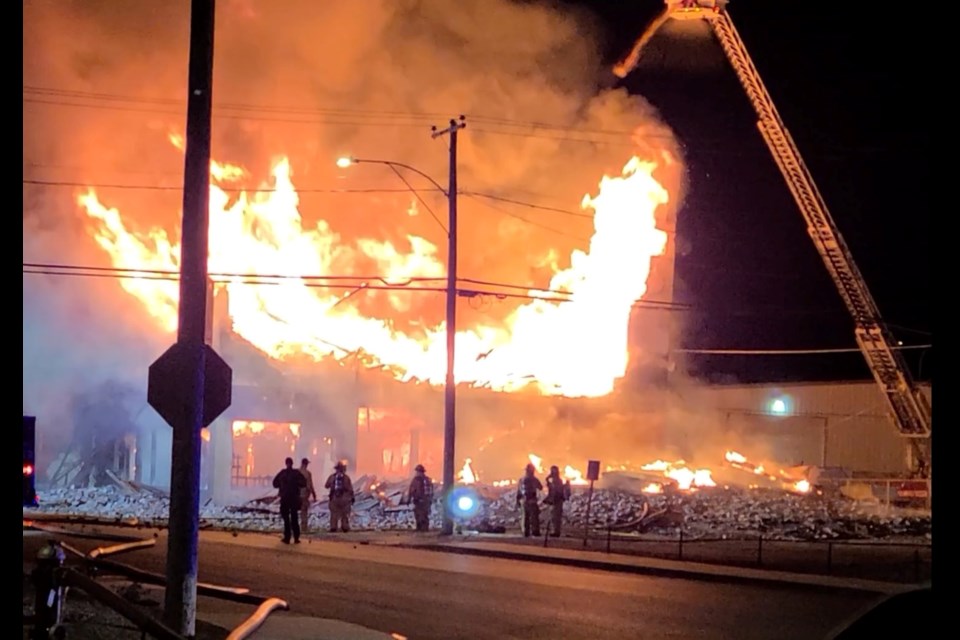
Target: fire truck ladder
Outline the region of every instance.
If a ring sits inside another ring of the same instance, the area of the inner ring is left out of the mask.
[[[932,417],[930,403],[913,380],[902,356],[892,345],[896,344],[882,319],[878,308],[799,152],[784,124],[742,40],[725,8],[725,0],[700,0],[681,2],[665,0],[670,17],[682,19],[703,19],[708,22],[736,73],[758,117],[757,125],[788,185],[808,226],[808,231],[854,321],[856,340],[886,400],[892,418],[901,435],[910,439],[915,457],[914,464],[929,470],[929,443]],[[638,58],[639,49],[653,34],[648,32],[631,54],[632,62]],[[659,19],[652,28],[657,29],[664,21]]]

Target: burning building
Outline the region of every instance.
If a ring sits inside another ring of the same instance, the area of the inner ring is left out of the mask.
[[[548,288],[532,289],[498,322],[470,322],[458,335],[458,459],[470,458],[470,474],[501,483],[518,474],[532,452],[568,469],[568,477],[579,478],[587,459],[605,460],[609,470],[654,471],[687,487],[708,481],[712,464],[724,464],[725,450],[752,450],[749,457],[893,473],[901,470],[903,443],[886,425],[874,386],[749,390],[666,383],[675,321],[670,303],[673,274],[669,228],[674,215],[667,190],[656,180],[657,164],[633,157],[619,176],[602,178],[598,195],[583,198],[584,210],[593,210],[595,230],[588,251],[574,250],[566,267],[556,266]],[[267,490],[284,457],[311,458],[316,475],[324,477],[337,460],[346,460],[354,473],[402,479],[420,462],[439,475],[442,456],[442,383],[445,365],[442,326],[403,330],[392,319],[368,316],[357,299],[371,293],[384,297],[392,313],[403,314],[417,282],[442,272],[431,248],[420,245],[420,266],[410,267],[410,258],[367,243],[388,272],[405,269],[403,283],[383,277],[383,290],[372,289],[368,278],[344,292],[330,286],[330,276],[304,277],[302,268],[316,262],[330,229],[303,230],[288,163],[278,162],[267,193],[229,197],[220,185],[244,174],[239,167],[213,163],[211,195],[211,285],[209,341],[234,369],[234,403],[205,433],[204,484],[210,496],[222,501]],[[77,202],[96,223],[96,239],[118,266],[137,259],[171,271],[178,267],[175,244],[159,252],[125,227],[123,219],[90,189]],[[177,283],[133,278],[120,282],[168,331],[176,325]],[[151,434],[150,461],[142,470],[156,481],[169,464],[164,446]],[[461,295],[503,297],[510,290],[492,283],[483,287],[467,282]],[[252,255],[266,257],[266,264],[250,264],[250,276],[238,261]],[[868,453],[854,445],[868,434],[877,445]],[[670,453],[675,462],[648,469],[650,461]],[[837,408],[836,398],[846,395],[854,401]],[[314,264],[318,274],[328,273],[330,264]],[[706,458],[701,468],[682,462]]]
[[[707,456],[702,465],[723,464],[726,450],[796,432],[804,435],[774,452],[783,460],[810,461],[818,450],[826,463],[893,472],[899,468],[887,451],[903,444],[871,409],[869,426],[860,417],[871,393],[834,411],[804,400],[797,415],[763,414],[761,398],[775,391],[730,392],[664,384],[678,322],[672,294],[675,217],[681,200],[683,164],[676,139],[648,104],[622,90],[596,92],[596,59],[581,22],[547,8],[481,0],[454,12],[373,2],[365,11],[352,11],[324,3],[299,3],[296,25],[273,3],[250,3],[250,11],[225,10],[218,45],[218,94],[217,117],[238,125],[219,127],[214,148],[244,157],[244,163],[212,162],[209,270],[215,285],[210,342],[234,369],[233,405],[204,434],[203,481],[208,494],[225,499],[234,493],[260,492],[286,456],[311,458],[317,477],[344,458],[354,473],[403,478],[418,461],[439,476],[446,335],[436,283],[444,279],[443,249],[427,201],[336,173],[332,160],[344,149],[370,149],[440,175],[443,159],[420,152],[426,111],[451,108],[471,114],[498,109],[516,119],[562,121],[565,129],[600,132],[616,145],[595,144],[600,138],[569,140],[479,116],[463,141],[462,235],[475,250],[461,252],[461,273],[484,277],[460,282],[457,379],[459,383],[457,453],[483,479],[503,481],[518,475],[531,453],[581,472],[587,459],[599,459],[616,469],[642,467],[661,457],[671,461],[660,473],[686,477],[678,460]],[[171,337],[177,323],[179,244],[174,235],[177,200],[161,201],[162,184],[145,195],[100,187],[86,178],[71,203],[126,293],[141,304],[150,323],[142,332]],[[183,137],[162,135],[181,114],[163,111],[144,126],[142,104],[158,104],[139,96],[137,127],[127,140],[117,133],[120,110],[92,116],[86,127],[48,127],[27,121],[45,155],[52,149],[89,166],[180,165]],[[79,65],[90,83],[119,66],[122,92],[182,96],[182,79],[169,71],[180,54],[154,50],[148,57],[64,52],[46,44],[25,55],[25,77],[50,69],[71,73]],[[126,14],[100,20],[113,28],[108,39],[94,16],[59,13],[31,5],[24,40],[83,44],[93,52],[136,35],[138,24],[178,25],[177,19],[137,19],[132,4]],[[137,414],[134,476],[161,487],[169,482],[169,430],[150,409]],[[514,210],[491,222],[489,206],[518,191],[556,198],[570,224],[551,237]],[[296,108],[285,113],[313,133],[263,128],[278,108],[251,109],[250,103],[314,104],[318,94],[345,99],[350,108],[339,113],[317,108],[312,126]],[[868,456],[836,439],[869,431],[885,450]],[[317,38],[313,24],[339,24],[343,39]],[[59,95],[93,105],[106,94]],[[463,39],[442,54],[448,63],[436,69],[437,47]],[[313,183],[336,188],[301,188],[300,167]],[[416,117],[385,116],[401,105]],[[313,87],[305,78],[328,78],[331,86]],[[250,59],[250,40],[261,42],[256,61]],[[341,199],[347,194],[366,194],[359,204]],[[493,21],[490,38],[476,23]],[[302,68],[319,60],[323,70]]]

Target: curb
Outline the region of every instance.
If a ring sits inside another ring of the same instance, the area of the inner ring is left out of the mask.
[[[837,578],[817,575],[742,569],[723,566],[709,566],[687,568],[620,563],[542,554],[534,554],[511,550],[491,549],[434,543],[414,544],[401,543],[391,545],[399,548],[418,549],[444,553],[452,553],[574,567],[593,570],[720,583],[764,586],[770,588],[823,590],[838,591],[868,595],[891,595],[914,589],[915,585],[875,581]]]

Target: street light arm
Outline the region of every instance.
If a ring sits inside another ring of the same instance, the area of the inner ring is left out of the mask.
[[[353,158],[349,159],[354,163],[382,164],[387,166],[404,168],[417,174],[429,181],[434,186],[446,196],[448,196],[447,190],[443,187],[433,178],[424,172],[416,168],[406,164],[394,161],[370,159]]]

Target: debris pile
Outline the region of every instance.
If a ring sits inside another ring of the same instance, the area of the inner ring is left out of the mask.
[[[676,535],[682,527],[685,537],[710,539],[748,537],[761,533],[770,540],[815,540],[917,538],[931,538],[931,520],[929,514],[918,515],[894,509],[871,509],[859,501],[840,495],[797,494],[776,489],[713,487],[691,492],[669,492],[649,495],[622,489],[595,489],[590,510],[590,527],[624,533]],[[170,502],[163,491],[119,480],[112,485],[93,488],[56,488],[40,492],[40,513],[150,526],[164,526]],[[353,482],[357,492],[351,522],[357,530],[398,530],[415,528],[412,507],[403,503],[407,482],[380,482],[366,475]],[[261,497],[241,504],[222,506],[211,502],[201,505],[201,526],[226,530],[275,531],[280,527],[279,504],[273,491]],[[463,523],[466,528],[493,532],[519,529],[521,511],[516,505],[516,487],[471,486],[481,503],[477,515]],[[568,528],[582,530],[587,516],[588,491],[578,486],[565,507],[564,519]],[[311,506],[311,530],[323,530],[329,522],[328,502],[323,496]],[[441,509],[439,494],[430,518],[433,527],[440,527]],[[546,506],[541,521],[546,523]]]

